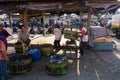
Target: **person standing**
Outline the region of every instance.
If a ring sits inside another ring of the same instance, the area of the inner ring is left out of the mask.
[[[60,43],[62,35],[61,30],[59,24],[55,24],[55,27],[53,31],[55,35],[54,46],[56,48],[60,48]]]
[[[7,52],[7,46],[8,48],[7,41],[7,37],[11,35],[12,35],[13,30],[10,28],[5,28],[1,31],[0,32],[0,80],[3,80],[7,78],[8,74],[7,66],[7,62],[9,59],[6,52]]]
[[[79,26],[79,30],[81,31],[81,35],[80,46],[80,53],[82,57],[84,54],[84,50],[87,45],[88,39],[88,34],[87,30],[83,24],[84,23],[80,23]]]

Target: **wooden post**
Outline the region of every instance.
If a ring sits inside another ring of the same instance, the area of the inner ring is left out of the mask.
[[[22,20],[24,19],[24,16],[21,12],[19,17],[21,21]]]
[[[27,9],[24,9],[24,25],[25,29],[29,30],[28,29],[28,25],[27,14]]]
[[[91,17],[91,12],[89,6],[88,8],[88,16],[87,25],[88,29],[90,27]]]
[[[12,28],[12,22],[11,24],[12,18],[12,17],[10,13],[8,14],[9,16],[9,27]]]
[[[83,11],[81,8],[80,13],[80,21],[82,21],[82,17]]]
[[[43,36],[47,35],[46,34],[45,27],[45,14],[43,10],[42,13],[42,17],[43,21],[42,19],[43,29]]]

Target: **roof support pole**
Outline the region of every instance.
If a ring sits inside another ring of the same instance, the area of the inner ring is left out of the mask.
[[[45,24],[45,14],[43,10],[42,12],[42,17],[43,21],[42,19],[43,29],[43,36],[46,36]]]
[[[81,8],[80,13],[80,23],[82,20],[82,16],[83,12]]]
[[[24,15],[20,13],[19,19],[22,20],[24,19]]]
[[[24,25],[25,29],[29,30],[28,29],[28,25],[27,14],[27,9],[24,9]]]
[[[89,6],[88,9],[88,15],[87,24],[87,28],[91,27],[90,26],[91,18],[91,12]]]
[[[11,27],[12,29],[12,24],[11,20],[12,22],[12,17],[10,13],[8,14],[9,18],[9,27]]]

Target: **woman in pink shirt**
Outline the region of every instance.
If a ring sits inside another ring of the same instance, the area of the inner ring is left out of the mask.
[[[7,42],[6,38],[11,35],[12,35],[12,29],[8,28],[6,28],[1,31],[0,32],[0,80],[5,80],[3,79],[7,78],[8,73],[7,66],[7,62],[9,59],[6,53],[7,49]]]

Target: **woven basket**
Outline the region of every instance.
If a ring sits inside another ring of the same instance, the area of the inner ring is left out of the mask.
[[[67,60],[61,63],[52,63],[48,62],[46,65],[46,70],[48,74],[66,74],[67,73],[68,65],[68,61]]]
[[[32,69],[32,61],[30,57],[26,55],[22,55],[18,54],[20,55],[15,55],[10,57],[10,61],[8,63],[8,69],[11,74],[22,74],[26,73]]]
[[[16,44],[15,42],[15,47],[16,53],[23,53],[23,48],[21,43],[17,42]]]
[[[53,45],[51,44],[43,44],[41,45],[40,46],[41,50],[41,54],[44,56],[50,56],[53,52]]]

